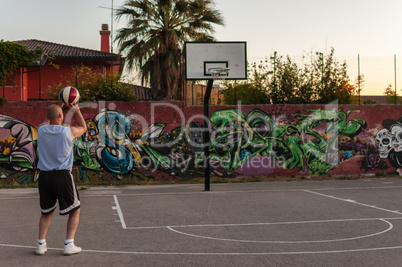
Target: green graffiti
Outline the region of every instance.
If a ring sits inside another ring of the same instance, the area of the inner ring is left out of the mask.
[[[211,149],[211,159],[219,159],[225,166],[229,173],[238,168],[248,160],[258,154],[267,147],[268,141],[260,134],[252,129],[252,126],[248,123],[244,112],[241,112],[237,110],[222,110],[214,113],[211,118],[211,122],[215,127],[216,131],[213,133],[210,145]]]
[[[103,169],[96,159],[96,158],[95,154],[90,152],[92,147],[97,144],[95,143],[97,142],[84,142],[81,137],[75,140],[73,144],[74,144],[74,162],[76,163],[78,158],[79,159],[80,159],[81,166],[82,166],[88,169],[96,171],[102,171]]]
[[[359,134],[361,130],[367,126],[364,120],[357,118],[348,121],[350,114],[359,111],[353,110],[346,113],[341,109],[337,110],[306,110],[307,114],[296,114],[297,124],[278,124],[267,114],[259,109],[255,109],[246,116],[244,112],[233,109],[215,111],[211,117],[211,122],[215,128],[210,146],[211,150],[211,157],[219,158],[229,174],[239,168],[248,160],[258,155],[263,156],[275,157],[284,168],[292,169],[297,167],[304,171],[306,165],[310,174],[325,174],[334,166],[339,163],[339,153],[337,145],[341,136],[353,137]],[[324,134],[320,133],[323,129]]]
[[[289,170],[298,169],[303,172],[320,175],[328,173],[344,159],[358,155],[359,143],[352,141],[367,125],[365,120],[358,118],[359,110],[330,109],[326,110],[305,110],[289,115],[278,113],[271,115],[257,108],[247,114],[243,111],[236,109],[217,110],[211,115],[208,129],[210,133],[210,144],[204,144],[205,126],[194,122],[183,125],[169,131],[165,131],[165,124],[159,123],[152,124],[142,132],[132,132],[133,117],[119,112],[104,109],[92,119],[86,119],[88,130],[86,134],[73,142],[75,173],[84,182],[96,179],[120,179],[141,173],[151,176],[155,173],[155,177],[162,172],[172,175],[182,175],[187,177],[202,174],[205,166],[204,146],[209,145],[210,151],[211,173],[222,176],[244,172],[242,168],[254,160],[269,158],[270,166],[256,166],[256,168],[281,168]],[[0,145],[1,178],[9,177],[25,184],[34,179],[37,161],[36,140],[36,128],[14,118],[0,115],[2,137],[6,137]],[[378,159],[373,156],[364,162],[363,168],[367,170],[377,166]],[[14,174],[17,172],[30,172],[23,175]],[[344,140],[349,140],[346,146]]]

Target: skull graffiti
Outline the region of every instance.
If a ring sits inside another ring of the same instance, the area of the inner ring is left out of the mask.
[[[381,129],[377,134],[375,138],[376,143],[379,149],[379,152],[380,158],[387,158],[390,151],[391,151],[393,143],[394,136],[393,135],[388,129]]]
[[[402,125],[396,124],[398,125],[395,125],[391,126],[391,132],[394,137],[394,139],[392,143],[393,148],[395,151],[396,152],[401,152],[402,150]]]

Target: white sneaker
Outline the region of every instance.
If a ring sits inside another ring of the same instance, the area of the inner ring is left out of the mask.
[[[63,254],[66,255],[71,255],[79,253],[82,251],[81,247],[78,247],[74,245],[74,242],[72,242],[64,246],[64,250]]]
[[[37,247],[35,252],[36,252],[37,255],[42,255],[46,253],[47,251],[47,246],[46,242],[42,244],[37,243]]]

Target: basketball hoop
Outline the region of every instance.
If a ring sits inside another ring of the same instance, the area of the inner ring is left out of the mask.
[[[230,69],[228,68],[210,68],[208,70],[212,77],[214,81],[214,83],[212,89],[220,91],[224,89],[221,87],[222,86],[226,78],[228,75]]]

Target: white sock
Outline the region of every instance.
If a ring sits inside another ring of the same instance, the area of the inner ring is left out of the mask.
[[[42,244],[46,243],[46,239],[39,239],[37,240],[38,244],[42,245]]]
[[[74,239],[66,239],[64,243],[65,245],[69,245],[67,244],[74,242]]]

